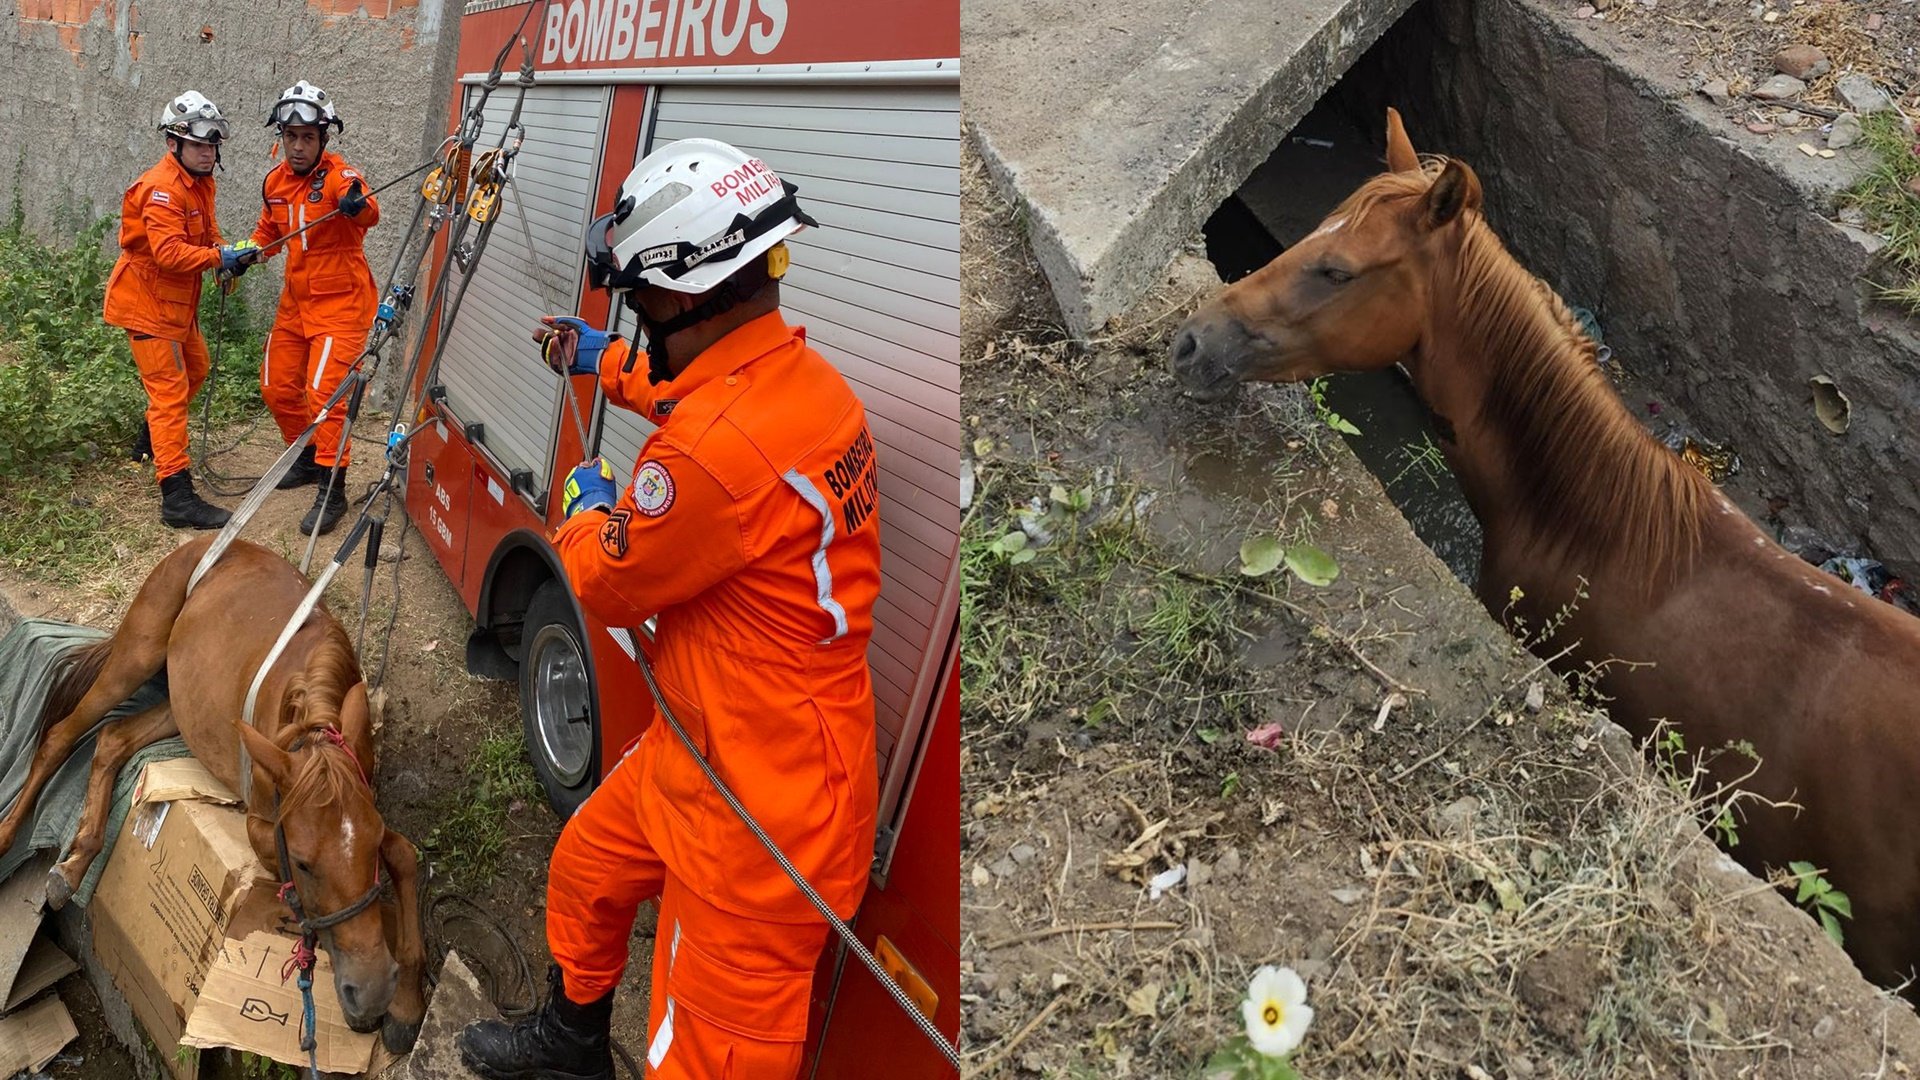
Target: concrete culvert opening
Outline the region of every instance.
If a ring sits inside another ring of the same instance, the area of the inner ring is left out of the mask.
[[[1420,0],[1353,64],[1204,224],[1205,255],[1228,284],[1258,269],[1315,228],[1338,202],[1383,168],[1385,110],[1401,111],[1416,149],[1458,157],[1473,167],[1485,187],[1487,220],[1511,252],[1574,309],[1600,343],[1601,362],[1628,409],[1648,430],[1703,471],[1790,551],[1834,571],[1877,564],[1869,594],[1920,614],[1920,432],[1910,420],[1920,401],[1920,341],[1910,320],[1874,297],[1878,241],[1831,214],[1846,176],[1792,173],[1793,159],[1768,158],[1701,123],[1701,111],[1625,60],[1604,56],[1530,5]],[[1324,406],[1360,430],[1344,436],[1419,536],[1464,583],[1479,572],[1480,528],[1437,448],[1434,426],[1403,371],[1328,376],[1320,388]]]

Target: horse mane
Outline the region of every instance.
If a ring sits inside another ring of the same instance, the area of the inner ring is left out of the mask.
[[[1631,415],[1598,364],[1596,343],[1586,335],[1567,304],[1545,281],[1522,267],[1476,210],[1465,219],[1453,268],[1459,326],[1490,367],[1482,416],[1508,440],[1505,450],[1540,538],[1563,554],[1584,553],[1651,591],[1674,580],[1689,567],[1700,546],[1713,487],[1706,478],[1659,442]]]
[[[341,704],[346,694],[363,679],[343,629],[331,624],[309,655],[304,670],[290,679],[284,700],[299,714],[295,722],[286,724],[275,734],[274,743],[290,753],[299,745],[326,744],[318,733],[325,728],[338,726]],[[347,792],[363,786],[359,767],[345,752],[323,752],[300,756],[292,782],[281,794],[281,814],[303,805],[324,806],[341,802]]]
[[[1543,540],[1564,555],[1579,551],[1652,590],[1683,573],[1700,547],[1712,485],[1661,444],[1628,412],[1597,363],[1597,349],[1562,298],[1511,255],[1477,210],[1464,216],[1453,264],[1439,266],[1436,297],[1452,293],[1463,345],[1488,367],[1482,417],[1508,440],[1505,450],[1530,516]],[[1334,211],[1354,224],[1388,204],[1401,208],[1424,194],[1449,159],[1441,155],[1422,155],[1422,171],[1384,174],[1364,185]]]

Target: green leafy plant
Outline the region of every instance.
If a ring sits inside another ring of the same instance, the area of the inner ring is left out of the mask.
[[[1339,572],[1338,564],[1326,552],[1308,543],[1284,545],[1273,536],[1247,538],[1240,547],[1241,573],[1252,578],[1266,576],[1284,564],[1290,572],[1308,585],[1325,586],[1337,579]]]
[[[1361,430],[1328,407],[1325,398],[1325,376],[1310,381],[1308,390],[1316,415],[1320,421],[1333,430],[1350,435],[1361,435]]]
[[[1816,916],[1830,939],[1837,945],[1843,945],[1843,935],[1839,917],[1852,918],[1851,904],[1846,894],[1835,888],[1812,863],[1804,861],[1789,862],[1789,869],[1799,884],[1795,902]]]

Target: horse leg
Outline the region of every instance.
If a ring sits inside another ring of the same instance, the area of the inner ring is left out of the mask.
[[[46,901],[49,908],[59,910],[71,897],[102,848],[113,785],[122,768],[136,752],[178,732],[168,704],[161,704],[119,721],[102,731],[95,749],[81,821],[68,856],[49,872]]]
[[[73,708],[58,722],[47,726],[22,790],[0,826],[0,853],[9,850],[42,790],[68,758],[74,745],[103,717],[161,669],[165,662],[172,625],[185,602],[185,583],[192,566],[175,551],[148,577],[113,637],[84,648],[50,692],[48,701],[67,700],[80,688],[76,681],[94,673]]]
[[[391,1053],[404,1053],[411,1049],[419,1033],[426,1009],[422,986],[425,963],[425,953],[417,887],[418,862],[416,848],[401,834],[389,828],[382,841],[381,854],[395,887],[399,917],[393,922],[390,945],[399,968],[399,981],[382,1030],[382,1042]]]

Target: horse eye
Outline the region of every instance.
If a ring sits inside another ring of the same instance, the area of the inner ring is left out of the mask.
[[[1339,268],[1329,266],[1321,270],[1322,275],[1335,284],[1343,284],[1353,280],[1354,274]]]

